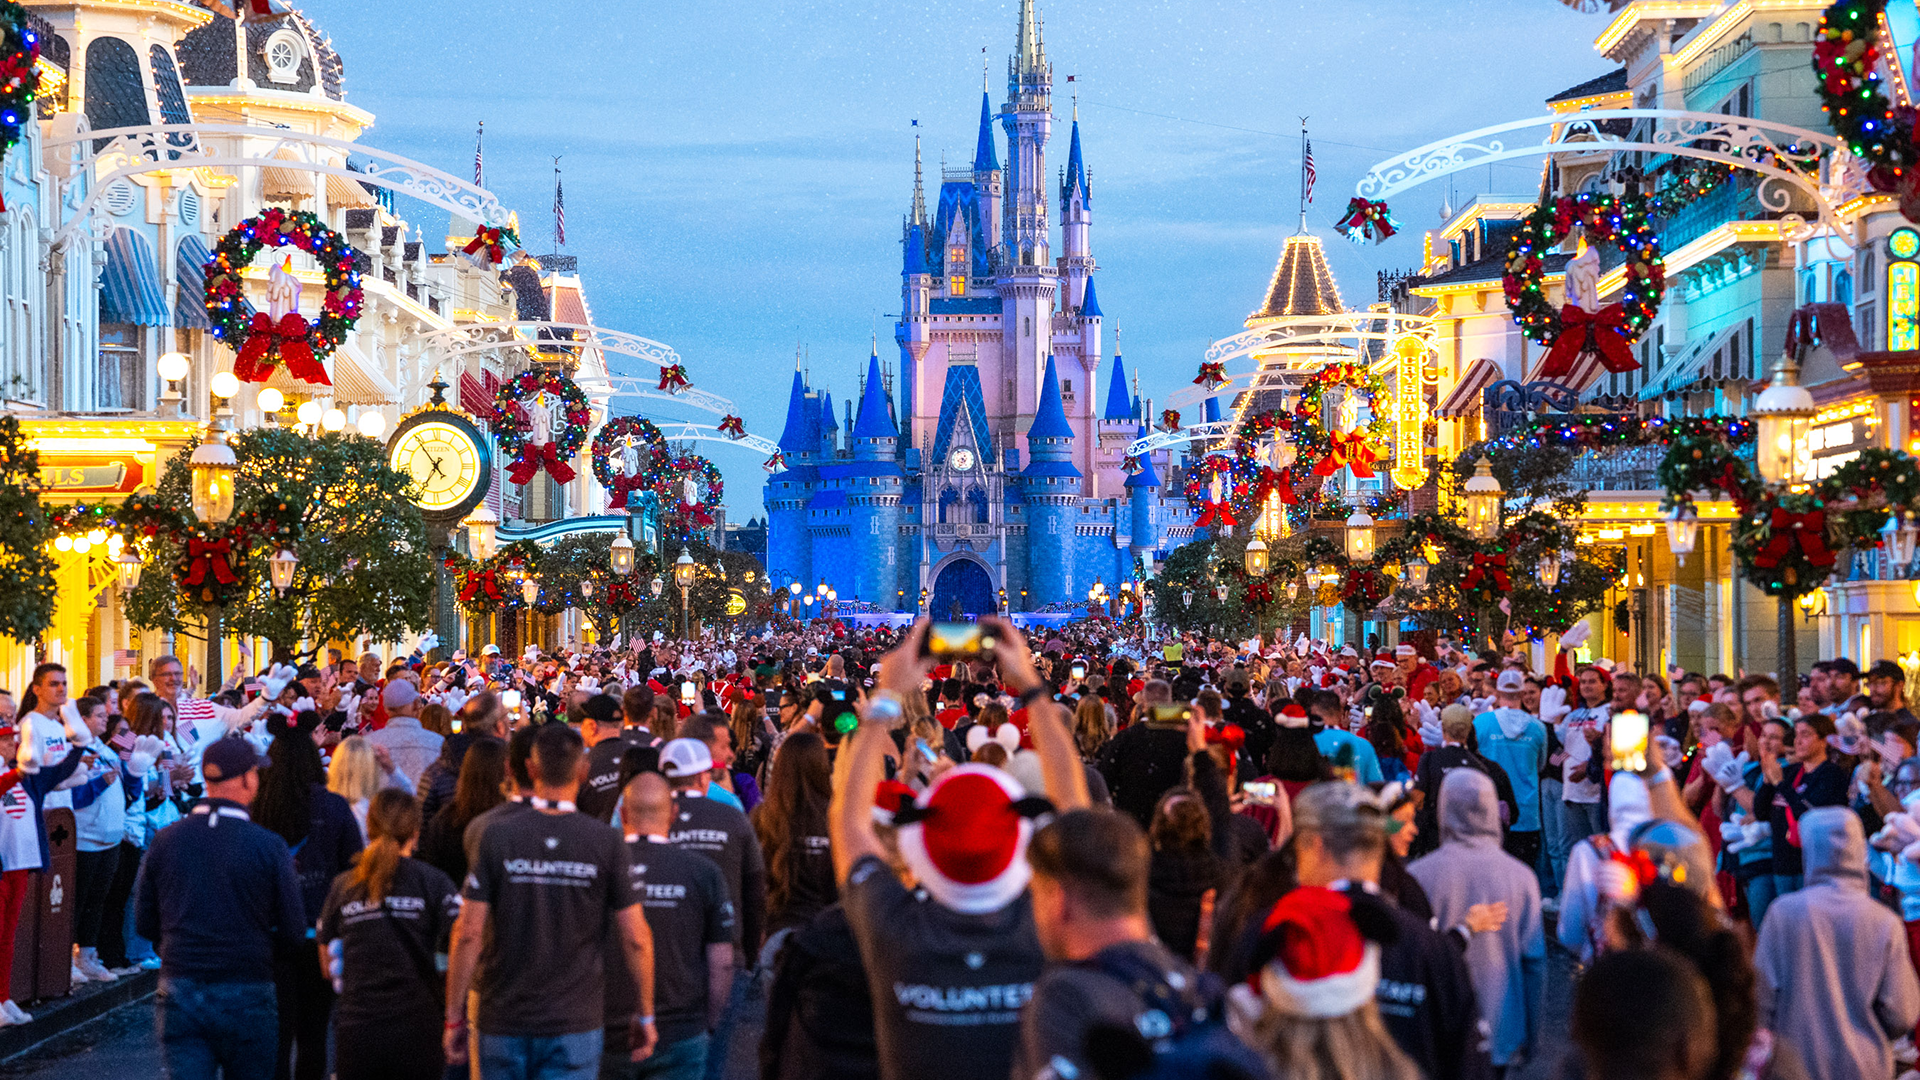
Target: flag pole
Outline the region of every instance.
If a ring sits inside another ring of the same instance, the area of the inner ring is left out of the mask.
[[[1299,234],[1305,234],[1307,230],[1306,217],[1307,189],[1307,170],[1308,140],[1307,117],[1300,117],[1302,128],[1302,154],[1300,166],[1300,201],[1299,205],[1300,213]]]

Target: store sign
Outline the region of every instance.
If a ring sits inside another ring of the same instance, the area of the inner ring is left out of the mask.
[[[137,453],[126,452],[95,455],[39,454],[40,484],[47,494],[58,496],[84,496],[134,493],[145,483],[146,466]]]
[[[1427,353],[1427,344],[1418,337],[1404,336],[1394,343],[1392,353],[1396,360],[1393,464],[1391,474],[1394,483],[1404,490],[1417,487],[1425,480],[1424,451],[1424,428],[1426,417],[1422,367]]]
[[[726,611],[727,616],[736,617],[744,614],[747,609],[747,602],[741,590],[735,588],[729,590]]]
[[[1888,351],[1906,351],[1920,349],[1920,263],[1901,261],[1889,263],[1887,269],[1887,312],[1886,339]]]
[[[1862,402],[1825,411],[1816,417],[1809,434],[1810,479],[1817,480],[1826,478],[1848,462],[1857,458],[1863,450],[1874,445],[1877,435],[1870,422],[1874,416],[1871,404]]]

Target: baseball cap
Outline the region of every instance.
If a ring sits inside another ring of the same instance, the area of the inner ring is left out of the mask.
[[[224,781],[236,778],[251,770],[266,766],[267,762],[244,738],[237,736],[227,736],[214,741],[204,751],[201,758],[202,771],[206,780],[212,782]]]
[[[1893,661],[1884,659],[1875,662],[1869,669],[1866,675],[1867,679],[1882,678],[1889,678],[1896,682],[1904,683],[1906,676],[1904,669],[1898,664]]]
[[[713,768],[713,760],[709,749],[703,741],[687,738],[677,738],[667,743],[660,754],[660,771],[670,779],[685,778],[709,771]]]
[[[581,710],[585,717],[593,720],[600,725],[617,725],[620,721],[622,713],[620,703],[608,694],[600,693],[590,697],[581,705]]]
[[[405,708],[417,701],[420,695],[418,689],[410,679],[395,678],[385,687],[382,696],[382,702],[388,709]]]
[[[1501,672],[1496,681],[1495,692],[1502,693],[1516,694],[1524,692],[1526,683],[1524,675],[1516,669],[1511,668]]]
[[[317,679],[322,677],[320,669],[314,663],[305,663],[300,666],[296,677],[303,680],[308,679]]]
[[[496,644],[489,643],[480,650],[482,656],[495,656],[499,655],[501,650]]]

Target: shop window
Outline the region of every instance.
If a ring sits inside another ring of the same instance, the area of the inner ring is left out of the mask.
[[[132,46],[119,38],[99,37],[89,43],[86,54],[85,112],[89,127],[95,131],[147,125],[151,123],[147,97],[139,57]],[[95,140],[96,151],[105,145],[105,140]]]
[[[130,324],[103,324],[100,329],[100,342],[97,357],[96,386],[96,404],[99,409],[119,409],[138,410],[140,406],[139,380],[142,373],[140,327]]]

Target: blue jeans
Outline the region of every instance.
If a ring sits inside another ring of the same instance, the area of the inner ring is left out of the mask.
[[[479,1035],[479,1080],[595,1080],[599,1066],[604,1032],[597,1027],[593,1031],[548,1037]]]
[[[745,1006],[748,988],[751,978],[749,973],[736,967],[726,1007],[718,1023],[711,1033],[711,1044],[707,1051],[704,1072],[704,1080],[721,1080],[725,1077],[731,1039],[739,1017]]]
[[[274,1075],[278,1035],[278,1015],[275,989],[272,983],[209,983],[175,977],[163,977],[157,993],[159,1031],[166,1074],[172,1080],[211,1080],[217,1073],[227,1080],[269,1080]]]
[[[1560,865],[1564,867],[1570,850],[1581,841],[1610,830],[1604,802],[1582,803],[1562,800],[1561,804],[1563,849],[1560,855]]]
[[[704,1033],[659,1046],[644,1062],[632,1062],[626,1052],[607,1051],[602,1058],[599,1080],[702,1080],[708,1061],[710,1035]]]
[[[1557,896],[1565,875],[1567,854],[1572,844],[1564,839],[1566,819],[1561,812],[1563,783],[1557,779],[1543,777],[1540,781],[1541,816],[1543,833],[1542,856],[1536,871],[1540,877],[1543,895]]]
[[[1770,873],[1757,873],[1745,883],[1744,891],[1748,905],[1752,927],[1757,933],[1767,910],[1778,895],[1776,880]]]
[[[1773,900],[1803,888],[1804,874],[1786,875],[1774,874],[1772,878],[1774,889]]]

